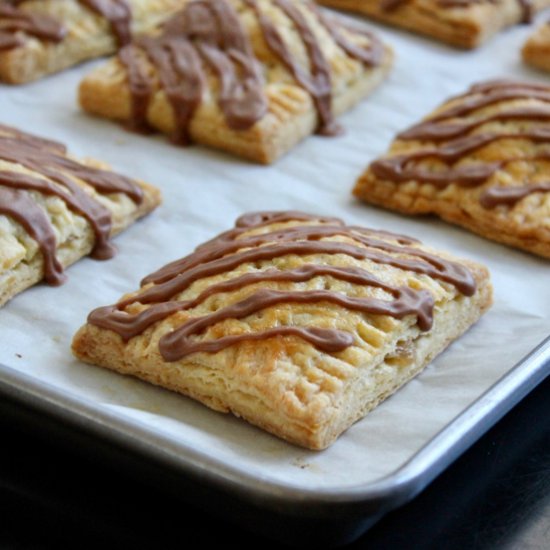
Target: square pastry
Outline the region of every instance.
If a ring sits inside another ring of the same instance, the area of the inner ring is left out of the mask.
[[[0,81],[17,84],[25,83],[62,70],[85,60],[112,53],[122,46],[130,42],[133,34],[149,33],[185,4],[186,0],[0,0]]]
[[[465,227],[489,239],[514,246],[550,259],[550,86],[525,82],[489,81],[472,86],[466,93],[450,99],[419,124],[399,134],[384,157],[374,161],[356,183],[354,194],[366,202],[410,214],[436,214],[445,220]]]
[[[392,55],[369,31],[350,26],[327,15],[313,4],[299,0],[194,0],[165,24],[158,37],[140,39],[120,51],[118,56],[96,69],[83,80],[80,87],[80,103],[87,112],[120,121],[135,129],[162,131],[181,144],[195,142],[226,150],[261,163],[271,163],[309,134],[316,132],[327,135],[337,134],[340,129],[333,117],[347,110],[365,96],[384,79],[391,65]]]
[[[116,250],[109,241],[110,236],[119,232],[139,217],[154,209],[161,202],[158,189],[144,183],[135,181],[110,171],[108,167],[95,161],[78,161],[68,155],[62,144],[34,136],[0,124],[0,306],[18,293],[43,279],[51,285],[60,285],[65,279],[64,268],[88,253],[98,259],[109,259]]]
[[[538,28],[528,39],[524,45],[522,52],[523,60],[530,65],[546,71],[550,71],[550,21],[549,21]]]
[[[472,325],[491,304],[491,286],[487,269],[473,262],[450,257],[403,235],[346,225],[341,220],[297,212],[257,212],[238,218],[235,228],[198,247],[195,252],[164,267],[144,279],[139,290],[124,296],[117,304],[94,310],[73,340],[73,352],[81,360],[137,377],[194,398],[215,410],[232,413],[288,441],[312,449],[325,449],[346,429],[419,372],[450,343]]]
[[[432,37],[455,46],[465,48],[475,48],[504,28],[522,22],[529,22],[535,12],[550,5],[550,0],[316,0],[322,4],[336,8],[359,12],[381,21]]]

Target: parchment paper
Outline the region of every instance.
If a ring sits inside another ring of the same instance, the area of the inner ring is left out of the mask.
[[[50,384],[73,396],[93,402],[95,406],[136,420],[234,469],[282,486],[326,490],[346,489],[378,479],[398,468],[550,333],[549,262],[491,242],[435,220],[406,218],[357,203],[349,194],[356,178],[371,159],[384,152],[395,133],[417,121],[448,96],[464,91],[472,82],[495,77],[524,77],[548,83],[548,77],[520,66],[519,49],[531,28],[518,26],[498,36],[478,52],[460,52],[405,33],[369,24],[396,50],[396,65],[388,81],[363,103],[340,119],[348,132],[340,138],[311,137],[272,167],[259,166],[197,146],[185,149],[174,147],[165,138],[136,136],[107,121],[94,119],[79,111],[75,100],[78,82],[97,61],[24,87],[0,87],[0,121],[67,143],[74,155],[95,157],[110,162],[117,171],[157,184],[164,193],[164,206],[115,239],[120,253],[109,263],[83,259],[68,270],[69,282],[58,289],[39,285],[18,296],[0,311],[0,362]],[[70,340],[92,308],[115,302],[122,293],[135,289],[141,277],[172,260],[191,252],[196,245],[233,225],[234,220],[245,211],[290,208],[339,216],[348,222],[412,235],[431,245],[487,264],[491,268],[495,290],[495,305],[485,317],[414,380],[343,435],[330,449],[319,453],[298,449],[233,417],[213,412],[194,401],[130,378],[78,362],[70,353]]]

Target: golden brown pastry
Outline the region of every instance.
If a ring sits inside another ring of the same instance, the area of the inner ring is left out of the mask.
[[[0,81],[18,84],[29,82],[64,69],[83,61],[111,53],[130,42],[133,34],[149,33],[185,4],[186,0],[0,0]]]
[[[107,166],[94,161],[78,161],[67,155],[66,149],[62,144],[34,136],[0,124],[0,306],[18,293],[43,279],[50,285],[60,285],[65,279],[63,268],[89,253],[97,259],[109,259],[116,250],[109,241],[110,236],[119,232],[139,217],[150,211],[160,203],[160,193],[156,188],[130,179],[110,171]]]
[[[336,8],[363,13],[375,19],[426,35],[458,47],[467,48],[475,48],[506,27],[522,22],[529,22],[534,13],[550,5],[550,0],[317,0],[319,3]]]
[[[549,21],[538,28],[529,38],[526,42],[522,50],[523,60],[530,65],[546,71],[550,71],[550,21]]]
[[[95,309],[73,340],[73,351],[81,360],[140,378],[194,398],[217,411],[230,412],[286,440],[311,449],[323,449],[332,443],[343,431],[423,369],[445,347],[473,324],[491,304],[491,285],[486,267],[434,251],[414,239],[386,232],[345,225],[341,220],[295,212],[258,212],[239,217],[235,228],[198,247],[195,252],[145,277],[139,290],[123,297],[116,305]]]
[[[390,68],[392,53],[367,31],[351,28],[321,12],[314,4],[299,0],[194,0],[166,24],[160,36],[140,40],[121,50],[118,56],[86,77],[80,85],[80,104],[90,113],[120,121],[137,129],[154,129],[168,134],[178,143],[197,142],[226,150],[258,162],[271,163],[310,133],[335,134],[340,130],[333,117],[350,108],[382,81]]]
[[[504,243],[550,258],[550,86],[525,82],[491,81],[472,86],[465,94],[450,99],[419,124],[398,135],[386,156],[372,163],[356,184],[354,192],[357,197],[367,202],[410,214],[436,214],[445,220],[465,227],[489,239]]]

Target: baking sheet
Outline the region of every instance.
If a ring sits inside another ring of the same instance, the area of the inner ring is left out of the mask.
[[[86,116],[78,110],[75,99],[77,84],[93,63],[21,88],[0,87],[0,121],[65,142],[73,154],[108,160],[118,171],[156,184],[163,190],[165,205],[115,239],[120,253],[108,263],[84,259],[68,270],[69,282],[58,289],[39,285],[17,297],[0,311],[0,363],[48,384],[86,406],[131,421],[157,435],[159,442],[171,441],[191,450],[193,455],[232,473],[282,488],[331,493],[351,491],[368,486],[400,468],[450,422],[511,369],[524,356],[550,334],[550,294],[548,262],[485,240],[432,219],[408,219],[354,202],[349,193],[355,179],[370,160],[384,151],[395,133],[418,120],[449,95],[462,92],[470,84],[485,78],[524,77],[548,83],[548,78],[520,66],[518,51],[530,28],[518,26],[502,34],[479,52],[461,52],[403,33],[379,27],[380,34],[396,49],[396,66],[389,79],[372,96],[341,119],[348,133],[338,138],[311,137],[272,167],[257,166],[201,147],[175,148],[162,137],[153,138],[130,134],[118,126]],[[189,399],[73,360],[69,349],[72,336],[92,308],[114,302],[122,293],[135,288],[142,277],[162,265],[191,251],[199,243],[232,226],[235,219],[247,210],[297,209],[342,217],[347,222],[409,234],[435,246],[489,265],[495,286],[495,305],[485,317],[414,380],[343,435],[329,450],[318,453],[296,448],[233,417],[216,413]]]

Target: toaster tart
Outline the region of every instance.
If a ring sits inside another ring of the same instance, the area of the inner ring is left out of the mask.
[[[96,259],[109,259],[116,251],[109,238],[160,204],[160,192],[151,185],[136,181],[111,171],[108,166],[93,160],[79,161],[68,155],[65,146],[57,142],[38,137],[4,125],[0,125],[0,306],[18,293],[42,280],[51,285],[59,285],[65,281],[64,268],[89,253]]]
[[[216,411],[232,413],[292,443],[311,449],[325,449],[344,431],[416,374],[481,316],[491,304],[492,293],[488,270],[481,265],[432,250],[413,238],[384,231],[346,225],[339,219],[292,211],[248,213],[237,220],[235,227],[197,248],[192,254],[169,264],[144,278],[139,289],[122,297],[117,304],[95,309],[73,339],[73,351],[80,360],[139,378],[198,400]]]
[[[462,226],[489,239],[510,245],[550,259],[550,86],[520,81],[485,81],[471,87],[466,93],[450,99],[420,123],[399,134],[391,145],[387,154],[372,163],[357,181],[354,192],[357,197],[366,202],[409,214],[435,214],[445,220]]]
[[[342,130],[334,118],[353,106],[381,82],[389,71],[393,54],[374,35],[364,29],[340,21],[322,11],[314,4],[300,0],[194,0],[167,22],[158,36],[139,39],[121,50],[118,55],[86,76],[79,87],[80,105],[89,113],[118,121],[138,131],[158,131],[169,135],[172,141],[183,145],[194,142],[225,150],[260,163],[271,163],[309,134],[336,135]]]

